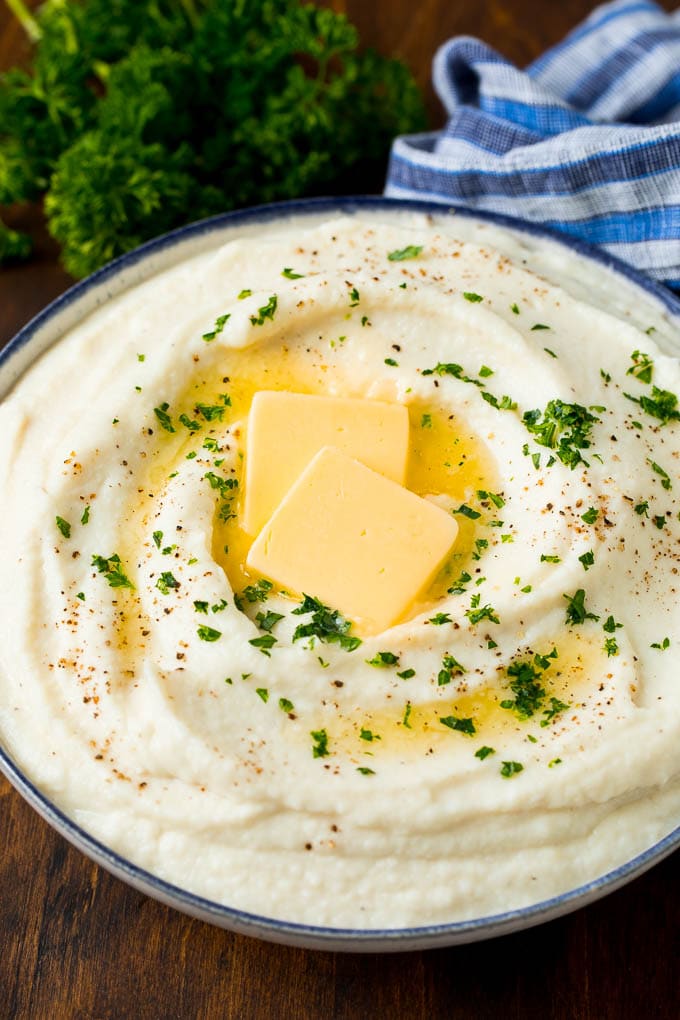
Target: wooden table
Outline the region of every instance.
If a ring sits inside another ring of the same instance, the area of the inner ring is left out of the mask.
[[[105,1020],[156,1018],[383,1018],[511,1018],[676,1019],[680,1014],[680,982],[676,958],[679,940],[677,855],[605,900],[545,926],[491,942],[414,954],[353,956],[280,947],[237,936],[190,919],[135,892],[75,851],[31,810],[4,780],[0,780],[2,848],[0,855],[0,1017]],[[562,4],[539,4],[531,0],[375,0],[349,0],[333,5],[346,10],[360,28],[363,40],[384,52],[398,52],[409,61],[423,87],[428,88],[431,56],[436,46],[454,33],[478,34],[517,62],[525,63],[558,39],[590,10],[590,0],[562,0]],[[25,267],[0,270],[0,344],[70,282],[57,263],[54,249],[43,237],[35,260]],[[0,68],[12,65],[21,51],[21,36],[4,7],[0,7]],[[432,93],[428,92],[432,122],[442,118]],[[21,213],[16,222],[38,223],[36,212]]]

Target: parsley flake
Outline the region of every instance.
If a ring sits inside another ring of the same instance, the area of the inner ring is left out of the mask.
[[[496,753],[494,748],[484,745],[478,749],[475,753],[475,757],[483,761],[488,757]]]
[[[345,651],[354,651],[361,643],[361,639],[349,634],[352,626],[351,621],[345,619],[338,610],[334,610],[324,604],[319,600],[305,593],[302,604],[293,611],[293,615],[302,615],[311,614],[310,622],[298,625],[293,636],[293,641],[307,637],[316,638],[327,643],[338,643]]]
[[[108,557],[104,557],[97,555],[93,555],[92,560],[92,566],[96,567],[99,573],[103,574],[109,585],[114,588],[122,588],[135,589],[133,584],[123,571],[121,561],[119,555],[115,553]]]
[[[176,430],[168,413],[169,404],[165,402],[159,406],[154,408],[154,413],[160,424],[163,429],[173,434]]]
[[[451,715],[444,717],[439,717],[439,720],[443,725],[452,730],[464,733],[466,735],[473,736],[476,732],[476,728],[474,724],[473,718],[462,718]]]
[[[406,260],[415,258],[423,251],[423,246],[409,245],[401,249],[392,251],[387,255],[388,260],[393,262]]]
[[[573,625],[583,624],[587,619],[591,619],[595,621],[599,620],[599,616],[587,611],[585,607],[585,589],[579,589],[572,595],[564,594],[563,597],[569,602],[566,611],[566,623]]]
[[[58,529],[64,538],[69,539],[71,535],[71,524],[63,518],[57,515],[55,519],[56,525]]]
[[[226,323],[230,319],[230,314],[226,313],[217,317],[213,329],[210,331],[202,334],[202,339],[206,342],[210,342],[216,338],[223,330]]]
[[[276,293],[269,298],[268,303],[259,308],[257,317],[254,315],[250,316],[250,321],[253,326],[262,326],[268,318],[272,322],[277,308],[278,300]]]
[[[325,729],[315,731],[310,731],[310,734],[314,742],[312,749],[313,758],[319,758],[329,756],[328,741],[328,735]]]
[[[206,625],[202,625],[197,628],[197,634],[200,639],[207,642],[215,642],[222,636],[221,632]]]
[[[163,571],[156,582],[156,587],[163,595],[168,595],[171,589],[180,589],[180,584],[170,571]]]

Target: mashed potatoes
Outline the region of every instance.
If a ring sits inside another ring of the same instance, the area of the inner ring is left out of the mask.
[[[74,327],[24,375],[0,406],[0,476],[3,524],[0,551],[0,727],[4,746],[37,785],[88,832],[165,880],[230,906],[289,921],[363,928],[415,926],[478,917],[539,901],[597,877],[654,843],[676,825],[680,800],[680,689],[677,683],[680,474],[678,328],[615,276],[552,244],[528,247],[508,233],[466,220],[364,215],[272,225],[187,259],[113,298]],[[245,567],[252,538],[240,527],[248,414],[254,392],[267,389],[375,399],[407,405],[411,419],[407,487],[455,515],[460,536],[438,577],[394,627],[371,635],[311,593],[285,591]]]

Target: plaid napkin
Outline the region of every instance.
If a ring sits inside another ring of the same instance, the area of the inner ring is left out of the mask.
[[[596,244],[674,289],[680,289],[680,10],[671,16],[650,0],[616,0],[598,8],[560,43],[522,72],[485,44],[468,36],[452,39],[437,52],[434,63],[434,85],[448,112],[449,122],[441,132],[399,137],[393,144],[385,193],[390,196],[420,198],[504,213],[541,223]]]

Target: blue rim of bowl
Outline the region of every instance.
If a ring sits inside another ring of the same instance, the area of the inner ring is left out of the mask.
[[[406,942],[413,948],[445,945],[493,937],[550,920],[615,890],[670,854],[680,843],[680,825],[652,846],[616,868],[583,885],[525,907],[468,920],[416,927],[354,929],[289,922],[229,907],[176,886],[128,860],[85,831],[50,800],[24,774],[4,749],[0,746],[0,769],[31,806],[63,837],[104,868],[141,891],[184,912],[241,933],[290,944],[353,950],[401,949]],[[274,221],[299,215],[337,212],[348,213],[372,210],[391,210],[443,216],[448,213],[503,227],[516,233],[548,240],[599,263],[656,298],[672,316],[680,318],[680,299],[660,284],[646,278],[622,261],[571,236],[508,216],[448,204],[367,196],[311,198],[268,204],[218,215],[183,226],[152,240],[123,255],[70,288],[29,321],[0,352],[0,370],[47,322],[92,289],[147,258],[181,242],[227,228]]]

